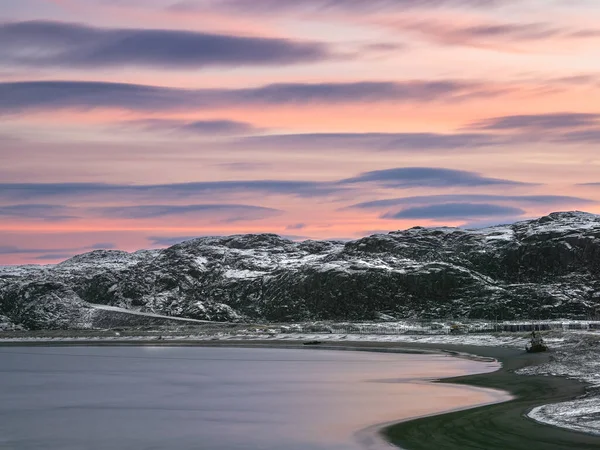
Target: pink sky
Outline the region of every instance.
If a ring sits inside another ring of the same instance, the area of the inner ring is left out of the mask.
[[[0,264],[53,263],[95,248],[134,249],[164,246],[194,236],[271,232],[297,239],[347,239],[414,226],[483,226],[526,219],[557,211],[580,209],[600,214],[600,157],[596,156],[600,137],[600,3],[594,0],[444,0],[437,2],[422,0],[251,0],[5,0],[0,6],[0,215]]]

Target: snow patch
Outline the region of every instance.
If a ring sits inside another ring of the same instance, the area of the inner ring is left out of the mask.
[[[157,314],[141,312],[133,310],[118,307],[102,305],[94,304],[88,304],[92,309],[110,311],[125,314],[131,315],[142,316],[152,318],[165,319],[165,320],[185,322],[192,323],[211,323],[208,321],[204,321],[179,317],[167,316]]]
[[[534,408],[528,413],[528,417],[540,423],[556,426],[600,436],[600,398],[591,398],[583,400],[577,400],[555,404],[546,405]]]
[[[238,279],[242,279],[257,278],[263,276],[267,274],[266,272],[256,271],[250,270],[230,269],[224,272],[224,276],[227,278]]]

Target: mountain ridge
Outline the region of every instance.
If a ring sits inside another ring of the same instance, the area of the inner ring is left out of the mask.
[[[0,326],[35,329],[56,328],[94,328],[100,323],[118,326],[131,320],[125,311],[198,320],[227,321],[377,320],[381,316],[430,319],[447,317],[485,319],[546,318],[584,318],[600,315],[600,216],[583,212],[555,212],[537,219],[473,230],[446,227],[432,228],[418,227],[365,237],[354,241],[313,241],[295,242],[273,234],[256,234],[192,239],[161,250],[142,250],[131,253],[115,250],[98,250],[73,257],[56,265],[0,267]],[[117,308],[120,312],[97,308],[93,305]],[[114,314],[107,323],[106,314]]]

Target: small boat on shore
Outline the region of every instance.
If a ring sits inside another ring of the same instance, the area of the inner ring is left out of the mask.
[[[534,331],[531,334],[530,344],[526,346],[526,351],[529,353],[533,353],[544,352],[548,350],[548,348],[545,344],[541,336]]]

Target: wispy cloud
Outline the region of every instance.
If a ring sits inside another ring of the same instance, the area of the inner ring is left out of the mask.
[[[567,27],[556,26],[548,23],[517,23],[495,22],[482,22],[462,25],[439,20],[420,20],[412,18],[395,18],[384,20],[381,24],[390,28],[404,32],[411,32],[436,43],[451,46],[466,46],[482,48],[490,48],[498,50],[521,51],[526,48],[520,45],[538,42],[546,44],[550,40],[567,40],[567,41],[596,39],[600,37],[600,31],[596,29],[574,29]]]
[[[45,67],[53,66],[84,67],[145,66],[155,68],[200,68],[208,66],[227,66],[280,65],[318,61],[333,57],[324,44],[299,42],[283,39],[223,35],[177,30],[97,28],[78,24],[46,21],[32,21],[0,24],[0,62],[6,64]]]
[[[542,141],[554,143],[572,143],[587,144],[600,142],[600,113],[585,113],[563,112],[561,113],[554,113],[527,115],[515,115],[484,119],[466,126],[466,130],[479,130],[489,133],[512,133],[512,139],[516,142],[535,142]]]
[[[52,262],[59,261],[64,261],[74,256],[78,253],[77,251],[74,253],[68,252],[62,253],[48,253],[39,255],[35,257],[35,260],[42,263],[50,261]]]
[[[221,163],[216,165],[216,167],[238,172],[251,172],[251,171],[268,169],[271,165],[267,163],[257,162],[232,162],[230,163]]]
[[[526,213],[524,210],[514,207],[482,203],[445,203],[426,206],[407,208],[398,212],[385,214],[381,218],[390,219],[430,219],[439,221],[451,219],[454,220],[469,220],[475,218],[501,216],[518,216]]]
[[[292,224],[287,226],[286,229],[287,230],[300,230],[306,228],[306,224],[304,223],[295,223],[297,224]]]
[[[228,221],[249,220],[257,220],[278,215],[283,211],[275,209],[250,205],[230,204],[197,204],[195,205],[146,205],[120,206],[97,208],[89,210],[94,214],[102,217],[142,219],[175,216],[186,216],[203,217]]]
[[[402,206],[425,205],[432,204],[451,203],[494,202],[533,206],[540,205],[544,206],[557,205],[588,205],[598,203],[593,200],[584,198],[568,196],[544,195],[494,195],[472,194],[454,194],[452,195],[441,195],[415,196],[380,200],[358,203],[350,206],[351,209],[371,209],[375,210],[386,209]]]
[[[121,122],[117,124],[120,127],[137,129],[154,132],[165,132],[178,133],[178,135],[185,134],[204,136],[222,136],[245,135],[259,132],[260,130],[249,123],[224,119],[189,121],[166,119],[143,119],[125,122]]]
[[[10,201],[19,200],[31,200],[56,197],[87,197],[96,195],[105,196],[122,196],[169,199],[177,199],[211,195],[218,193],[258,193],[266,195],[287,195],[305,197],[311,197],[324,196],[345,191],[346,187],[330,183],[307,181],[264,180],[251,180],[249,181],[224,181],[146,185],[134,185],[91,183],[8,183],[0,184],[0,198]]]
[[[181,199],[207,195],[252,193],[266,195],[279,195],[303,197],[322,197],[352,191],[358,184],[373,184],[388,188],[432,187],[436,188],[451,187],[494,186],[524,186],[529,184],[513,180],[487,177],[473,172],[440,168],[416,167],[408,167],[366,172],[354,177],[341,180],[323,181],[262,180],[198,182],[150,185],[138,185],[87,183],[6,183],[0,184],[0,198],[9,201],[33,201],[49,198],[83,198],[97,196],[101,198],[113,198],[117,195],[120,200],[138,198]],[[36,204],[30,209],[20,205],[7,207],[6,211],[15,213],[23,210],[26,214],[33,215],[44,208],[55,213],[56,205]],[[179,212],[185,212],[185,208],[202,208],[203,204],[202,205],[174,206],[173,209],[182,208]],[[157,209],[153,212],[169,211],[170,206],[154,205]],[[113,210],[109,209],[104,212],[118,213],[118,208]],[[212,205],[218,208],[226,205]],[[143,214],[145,210],[141,209],[138,213]]]
[[[493,96],[502,93],[505,89],[474,82],[462,82],[450,80],[433,81],[322,83],[297,83],[273,84],[252,88],[230,89],[182,89],[134,84],[99,82],[59,81],[0,82],[0,113],[17,113],[36,110],[117,108],[136,111],[202,110],[235,106],[259,106],[333,104],[347,104],[371,102],[408,102],[459,101],[469,98]]]
[[[408,167],[366,172],[356,177],[347,179],[342,181],[343,184],[368,183],[374,183],[389,188],[435,187],[435,188],[456,187],[495,186],[523,186],[528,184],[521,182],[512,180],[487,177],[473,172],[440,168],[418,167]]]
[[[74,255],[88,251],[104,249],[110,250],[116,248],[116,244],[112,243],[97,243],[88,246],[69,248],[35,248],[7,245],[0,245],[0,255],[28,255],[43,254],[40,258],[40,260],[50,260],[65,259]],[[50,254],[55,257],[50,258]]]
[[[495,146],[507,143],[507,139],[501,136],[485,133],[458,133],[452,134],[430,133],[308,133],[304,134],[293,134],[271,135],[243,138],[232,143],[244,148],[259,148],[307,150],[314,149],[321,151],[348,149],[363,149],[379,151],[424,150],[456,149],[477,148]]]
[[[15,218],[51,221],[63,221],[73,219],[77,217],[73,212],[71,208],[68,208],[61,205],[45,204],[22,204],[18,205],[6,205],[0,206],[0,217]]]
[[[485,119],[471,124],[468,128],[472,129],[491,130],[504,130],[509,131],[514,130],[537,131],[554,131],[558,129],[562,129],[588,127],[600,127],[600,114],[565,112],[559,113],[552,113],[528,115],[515,115],[498,117]]]
[[[556,137],[555,141],[566,143],[600,144],[600,126],[599,128],[587,130],[573,131],[561,134]]]
[[[249,221],[258,220],[283,214],[281,210],[259,206],[240,204],[231,204],[227,203],[219,204],[206,204],[166,205],[154,204],[96,207],[86,207],[82,206],[27,204],[0,206],[0,217],[8,217],[25,220],[61,221],[93,217],[107,219],[147,219],[169,217],[190,217],[206,219],[220,222]]]
[[[250,14],[273,14],[292,13],[296,14],[304,12],[311,13],[340,12],[361,13],[361,14],[370,13],[403,11],[407,9],[414,9],[448,7],[463,7],[484,8],[497,6],[512,1],[510,0],[372,0],[367,1],[361,0],[298,0],[292,1],[270,0],[182,0],[170,6],[170,10],[186,12],[198,10],[219,10]]]

